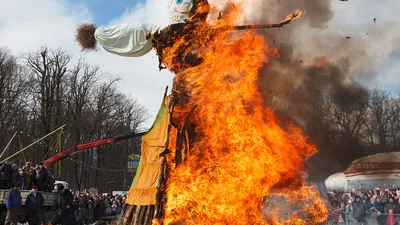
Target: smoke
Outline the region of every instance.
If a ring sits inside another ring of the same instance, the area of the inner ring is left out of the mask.
[[[267,30],[262,32],[270,44],[279,49],[280,57],[266,65],[260,73],[259,86],[267,105],[274,108],[284,119],[288,118],[294,120],[302,126],[312,142],[316,144],[320,151],[309,166],[311,178],[317,173],[320,179],[336,170],[346,168],[348,162],[360,156],[362,149],[348,149],[337,150],[338,146],[333,143],[330,126],[323,121],[320,106],[321,99],[328,94],[344,104],[358,104],[360,93],[365,93],[366,89],[360,82],[373,82],[376,75],[376,52],[389,47],[393,41],[390,34],[381,35],[396,25],[390,23],[381,27],[381,32],[374,32],[366,26],[357,28],[351,27],[359,32],[353,32],[350,28],[344,31],[337,29],[334,21],[333,1],[327,0],[300,0],[294,1],[286,0],[282,1],[272,0],[256,10],[256,15],[266,14],[266,16],[249,16],[244,19],[259,23],[272,23],[278,18],[282,18],[298,9],[306,12],[303,16],[281,30]],[[332,168],[332,159],[337,160],[337,168]],[[380,40],[378,45],[371,44],[371,40]]]
[[[243,0],[236,0],[244,9],[243,16],[238,20],[237,24],[255,24],[276,23],[282,21],[287,15],[292,14],[297,10],[301,10],[306,13],[299,19],[281,29],[270,29],[261,31],[270,45],[279,49],[280,57],[269,61],[260,72],[259,86],[264,98],[266,105],[275,109],[281,117],[282,121],[293,120],[302,126],[312,142],[316,144],[320,151],[316,165],[309,166],[317,168],[320,175],[323,167],[327,169],[325,176],[335,170],[327,160],[331,160],[343,152],[332,147],[330,128],[323,120],[319,108],[320,99],[325,95],[330,94],[346,100],[348,105],[358,100],[357,95],[367,90],[359,82],[369,83],[373,82],[376,76],[377,64],[377,54],[379,57],[381,51],[388,51],[398,39],[393,38],[390,31],[400,27],[398,22],[386,23],[382,26],[371,28],[371,24],[364,24],[357,27],[349,21],[341,21],[349,24],[347,29],[344,24],[337,24],[339,20],[335,19],[334,3],[341,7],[346,7],[347,2],[334,2],[330,0],[258,0],[243,3]],[[214,20],[227,1],[217,0],[211,0],[210,4],[216,6],[210,18]],[[337,158],[339,167],[348,165],[340,165],[341,159]],[[371,16],[368,22],[375,25]],[[348,154],[350,161],[352,156]]]
[[[259,85],[267,105],[274,108],[284,118],[290,118],[301,125],[313,143],[317,145],[320,151],[316,157],[316,161],[309,166],[311,177],[315,177],[313,173],[317,171],[319,176],[327,175],[333,172],[329,162],[334,159],[341,160],[334,155],[343,153],[332,148],[332,144],[329,125],[324,123],[319,105],[324,95],[329,94],[340,96],[340,99],[357,100],[355,95],[359,92],[350,90],[365,89],[357,83],[355,75],[362,73],[368,81],[372,76],[374,68],[361,67],[361,65],[369,65],[372,59],[365,50],[363,41],[352,41],[359,38],[353,36],[349,38],[345,35],[340,33],[334,33],[329,27],[334,14],[332,10],[330,0],[303,0],[299,1],[274,1],[268,6],[274,8],[275,18],[281,18],[297,9],[303,10],[305,14],[299,19],[283,29],[275,31],[264,31],[265,38],[275,47],[279,49],[280,57],[264,67],[260,74]],[[270,17],[259,22],[273,22]],[[311,170],[313,166],[315,171]]]

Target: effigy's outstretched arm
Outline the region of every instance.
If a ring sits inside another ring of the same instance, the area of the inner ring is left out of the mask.
[[[97,28],[94,34],[94,36],[98,44],[102,46],[108,52],[122,56],[133,57],[139,57],[144,55],[151,51],[153,47],[152,40],[154,33],[158,32],[160,28],[154,25],[145,23],[141,23],[137,22],[132,24],[123,24],[117,25],[107,28]],[[150,35],[150,38],[147,37]]]
[[[78,27],[76,35],[76,39],[84,51],[96,50],[98,45],[108,52],[121,56],[132,57],[140,57],[146,54],[152,50],[154,34],[160,31],[161,28],[151,24],[137,22],[130,24],[121,24],[105,28],[98,28],[93,24],[84,24]]]

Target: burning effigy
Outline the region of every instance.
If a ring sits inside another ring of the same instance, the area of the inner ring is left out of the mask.
[[[164,29],[154,25],[141,23],[126,25],[119,25],[109,28],[97,28],[93,25],[82,25],[78,30],[77,39],[85,49],[94,49],[97,43],[107,51],[124,56],[140,57],[155,48],[160,60],[160,70],[165,67],[175,73],[171,96],[165,95],[160,110],[152,127],[142,139],[142,156],[136,176],[133,182],[119,224],[298,224],[319,224],[327,219],[327,211],[315,187],[307,185],[303,176],[299,173],[303,168],[304,162],[317,151],[316,147],[310,144],[300,128],[293,123],[284,129],[279,122],[273,110],[265,107],[257,86],[258,73],[260,68],[270,60],[279,57],[279,50],[270,46],[254,28],[261,26],[236,26],[235,22],[242,12],[240,5],[227,5],[216,21],[207,21],[207,16],[212,8],[205,0],[172,0],[170,4],[170,25]],[[299,17],[301,13],[296,13],[277,25],[266,25],[260,27],[277,27],[282,26]]]

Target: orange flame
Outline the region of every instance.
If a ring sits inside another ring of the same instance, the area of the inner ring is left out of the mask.
[[[286,21],[291,20],[295,20],[300,18],[305,12],[300,10],[295,10],[297,11],[293,14],[286,16],[285,20],[283,20],[283,22]]]
[[[192,116],[197,125],[197,132],[201,134],[182,164],[172,170],[167,189],[167,201],[164,224],[184,224],[189,225],[210,224],[316,224],[326,219],[326,210],[315,188],[306,186],[302,180],[296,176],[296,172],[303,169],[303,162],[318,151],[314,146],[308,143],[300,128],[293,125],[286,130],[282,129],[273,111],[265,107],[257,86],[259,69],[272,57],[278,57],[278,50],[269,46],[262,36],[253,31],[237,32],[214,29],[208,25],[199,25],[193,32],[178,39],[173,47],[165,50],[164,59],[169,67],[180,66],[174,64],[173,58],[181,55],[185,56],[195,49],[202,54],[203,61],[200,65],[181,70],[177,75],[175,82],[184,82],[190,93],[190,102],[198,104]],[[279,208],[271,209],[272,215],[266,207],[261,211],[259,207],[264,195],[268,196],[273,190],[285,196],[297,205],[298,209],[291,209],[290,218],[285,219],[279,218]],[[230,27],[241,11],[237,10],[217,22],[216,27]],[[189,106],[181,106],[177,113],[190,110]],[[300,183],[296,185],[291,181],[299,179]],[[170,149],[174,149],[174,142],[170,142]],[[172,136],[176,136],[176,130],[173,130]]]

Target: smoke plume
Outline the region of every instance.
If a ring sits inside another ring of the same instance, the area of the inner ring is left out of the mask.
[[[281,117],[282,121],[293,120],[302,126],[311,140],[320,148],[320,153],[316,156],[318,165],[311,165],[321,174],[327,175],[333,171],[332,163],[323,162],[327,159],[331,160],[341,153],[332,147],[329,133],[331,129],[323,123],[320,110],[318,110],[320,100],[324,95],[329,94],[351,102],[358,100],[357,95],[366,89],[357,81],[371,81],[375,78],[376,50],[388,48],[394,40],[389,35],[381,35],[386,31],[398,27],[399,23],[387,24],[381,27],[381,33],[375,32],[368,27],[359,27],[356,32],[342,31],[337,29],[333,23],[334,13],[331,0],[257,0],[250,3],[237,0],[237,2],[244,7],[244,15],[239,19],[238,24],[260,24],[280,22],[288,15],[300,10],[304,12],[304,16],[281,29],[270,29],[262,31],[267,41],[274,47],[279,49],[280,57],[271,61],[260,71],[259,86],[264,98],[266,105],[275,109]],[[217,6],[223,6],[226,2],[215,0],[211,4]],[[377,46],[371,45],[372,40],[380,40]],[[329,170],[325,174],[320,171],[325,167]],[[347,154],[347,157],[356,157],[360,155]],[[214,9],[214,19],[217,12],[222,9]],[[339,164],[341,159],[337,158]]]

